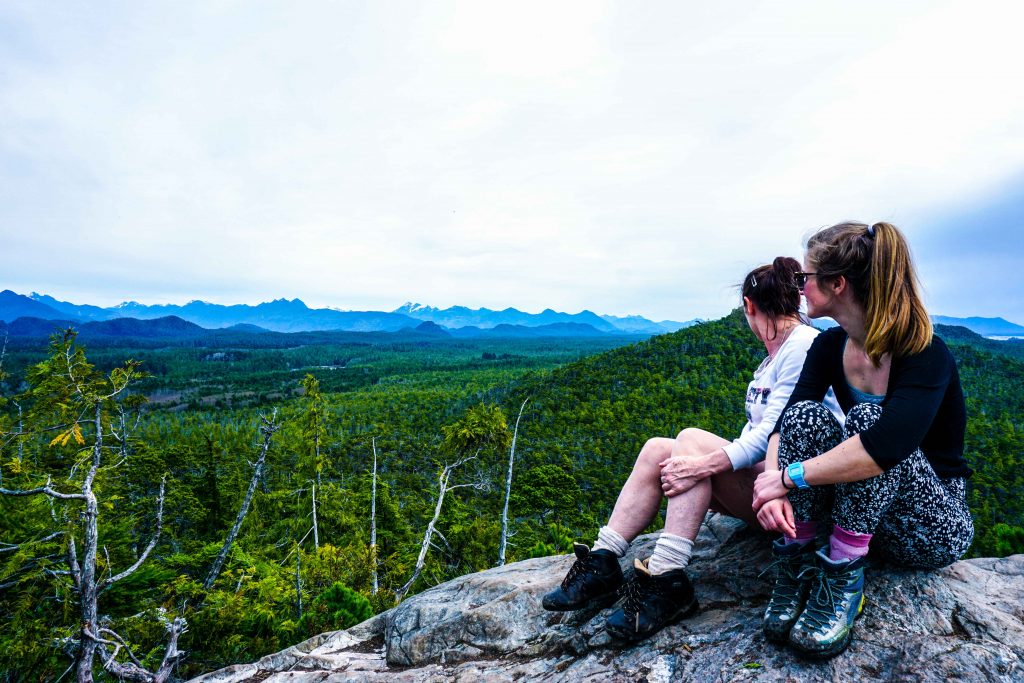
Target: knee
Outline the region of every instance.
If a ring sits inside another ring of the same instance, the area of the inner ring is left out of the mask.
[[[803,431],[809,428],[813,428],[834,418],[830,411],[820,402],[807,400],[798,402],[789,407],[783,414],[780,429],[781,434],[790,434]]]
[[[675,440],[683,452],[689,452],[699,441],[703,432],[698,428],[684,428],[677,436]]]
[[[666,438],[650,438],[643,446],[638,456],[636,464],[637,467],[656,467],[663,461],[671,455],[672,448],[671,447],[672,441]]]
[[[852,407],[846,417],[845,424],[845,431],[848,436],[852,436],[866,430],[878,420],[882,413],[882,407],[876,404],[866,403],[861,403]]]

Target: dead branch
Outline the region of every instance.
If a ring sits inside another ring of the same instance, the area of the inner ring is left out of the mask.
[[[448,483],[453,470],[467,462],[478,457],[475,455],[462,458],[453,463],[444,466],[438,478],[439,487],[434,516],[427,526],[413,574],[406,583],[395,592],[395,601],[400,603],[419,577],[423,569],[428,551],[431,545],[432,537],[437,532],[436,525],[441,513],[444,499],[447,492],[452,489],[468,486],[477,487],[473,484],[463,484],[452,486]]]
[[[261,414],[260,418],[262,422],[260,429],[264,437],[259,459],[253,464],[254,472],[241,507],[231,530],[204,583],[204,589],[210,590],[219,574],[236,538],[247,513],[257,486],[262,475],[263,468],[273,435],[280,427],[275,423],[276,417],[276,408],[269,420]]]
[[[48,476],[47,482],[44,486],[33,489],[25,490],[12,490],[0,487],[0,494],[12,496],[28,496],[42,494],[55,498],[63,500],[85,500],[85,494],[68,494],[57,491],[51,487],[52,480]]]
[[[104,582],[101,583],[99,588],[102,593],[115,583],[125,578],[134,572],[140,567],[157,544],[161,535],[162,527],[162,519],[165,496],[165,491],[166,475],[162,478],[158,497],[157,516],[157,525],[155,534],[143,552],[138,559],[132,566],[115,576],[109,578]],[[109,559],[108,561],[108,574],[110,570]]]
[[[517,418],[511,443],[508,467],[506,481],[506,487],[504,503],[501,519],[501,532],[500,536],[498,566],[502,566],[505,564],[508,533],[508,514],[513,472],[515,452],[519,424],[526,404],[531,398],[527,397],[522,404]]]
[[[31,541],[27,541],[21,544],[9,544],[0,542],[0,553],[2,553],[14,551],[24,546],[32,545],[40,543],[44,543],[63,535],[63,530],[49,535],[41,539]]]
[[[371,441],[373,453],[372,489],[371,498],[371,519],[370,542],[370,557],[372,577],[372,594],[375,596],[379,589],[378,574],[377,541],[376,516],[377,469],[377,453],[374,436]]]
[[[184,654],[176,648],[180,636],[187,631],[187,623],[182,617],[178,617],[165,625],[169,634],[167,650],[159,668],[154,673],[146,670],[128,647],[123,638],[109,629],[100,629],[100,633],[112,636],[116,640],[108,640],[83,629],[84,634],[99,645],[100,656],[104,669],[120,679],[125,680],[138,681],[142,683],[165,683],[170,676],[174,665]],[[123,646],[133,663],[118,662],[116,658]],[[113,651],[107,651],[112,645]]]
[[[73,536],[69,536],[68,543],[68,548],[67,552],[69,569],[77,591],[81,591],[81,569],[78,562],[76,546],[75,541]]]

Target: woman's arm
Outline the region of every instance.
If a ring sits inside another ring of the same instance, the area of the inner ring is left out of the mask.
[[[779,431],[783,413],[792,405],[803,400],[823,401],[833,383],[831,369],[837,361],[841,362],[842,345],[847,336],[841,328],[834,328],[817,335],[807,352],[798,380],[785,406],[778,416],[772,430],[773,435]]]
[[[900,463],[918,447],[935,418],[952,375],[955,361],[943,342],[936,338],[930,347],[921,353],[894,361],[892,372],[896,373],[890,380],[891,389],[877,421],[863,432],[847,439],[834,448],[804,462],[804,479],[811,486],[858,481],[873,477]],[[754,509],[758,509],[768,501],[786,495],[786,488],[778,476],[774,482],[762,474],[755,483]]]
[[[795,519],[792,506],[784,492],[782,496],[758,505],[753,505],[758,521],[766,531],[773,531],[785,534],[791,538],[795,536]],[[779,434],[774,432],[769,439],[765,460],[765,471],[759,478],[766,473],[777,480],[781,477],[778,468],[778,450]]]
[[[732,469],[737,470],[752,466],[764,458],[770,437],[778,420],[787,405],[802,372],[808,349],[813,339],[792,339],[781,350],[773,362],[771,384],[760,421],[734,441],[723,448],[731,463]]]
[[[858,481],[879,475],[884,471],[868,453],[861,442],[860,435],[854,435],[828,451],[804,462],[804,479],[811,486]],[[769,471],[766,465],[766,471],[757,477],[754,487],[753,509],[758,510],[769,501],[786,496],[788,492],[787,486],[793,486],[792,481],[786,476],[784,484],[778,470]]]
[[[890,389],[881,414],[877,421],[861,433],[861,442],[866,452],[885,470],[897,465],[912,454],[921,444],[936,418],[950,383],[955,374],[955,361],[945,345],[940,339],[934,338],[931,346],[920,353],[893,361],[890,380]]]

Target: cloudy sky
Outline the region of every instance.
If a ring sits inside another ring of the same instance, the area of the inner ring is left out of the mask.
[[[723,316],[735,303],[735,285],[748,269],[778,254],[798,254],[809,230],[849,218],[896,222],[910,237],[933,314],[1000,316],[1024,324],[1024,6],[1016,2],[524,2],[48,2],[4,0],[0,13],[0,287],[104,306],[131,299],[147,303],[253,303],[283,297],[349,310],[390,310],[409,300],[432,305],[640,314],[657,320]]]

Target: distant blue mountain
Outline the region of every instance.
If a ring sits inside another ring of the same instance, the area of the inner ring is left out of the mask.
[[[640,316],[601,316],[587,310],[572,314],[547,309],[535,314],[508,308],[499,311],[483,308],[475,309],[459,306],[444,309],[408,303],[392,312],[366,311],[342,311],[331,309],[311,309],[299,299],[279,299],[254,305],[222,305],[201,301],[192,301],[183,305],[167,304],[147,305],[132,301],[106,308],[60,301],[49,295],[34,293],[26,297],[8,290],[0,294],[0,321],[12,321],[21,317],[86,323],[128,318],[148,320],[173,316],[208,329],[246,330],[250,326],[273,332],[313,332],[322,331],[391,332],[416,328],[423,322],[432,322],[438,329],[426,328],[419,331],[424,334],[437,334],[440,328],[450,331],[466,328],[462,336],[479,336],[483,331],[500,328],[499,334],[535,336],[517,328],[546,328],[536,334],[591,335],[595,333],[652,335],[675,331],[699,321],[680,322],[668,321],[657,323]]]
[[[419,320],[393,313],[338,311],[330,309],[310,309],[299,299],[280,299],[252,306],[243,304],[227,306],[200,301],[192,301],[182,306],[170,304],[146,305],[131,301],[107,308],[61,302],[49,296],[34,293],[28,297],[5,291],[0,297],[0,320],[10,321],[23,316],[29,316],[46,319],[68,319],[82,321],[109,320],[119,318],[134,318],[143,320],[175,316],[209,329],[229,328],[238,325],[254,325],[266,330],[282,332],[342,330],[349,331],[396,331],[417,326]]]
[[[588,337],[603,336],[610,334],[597,329],[590,325],[579,323],[556,323],[535,326],[513,325],[503,323],[491,328],[482,328],[474,326],[467,326],[446,330],[450,335],[457,338],[528,338],[551,337]]]
[[[535,327],[563,323],[588,325],[599,332],[655,335],[678,330],[694,324],[697,320],[682,323],[671,321],[656,323],[640,316],[619,317],[606,315],[599,315],[587,310],[572,314],[546,309],[537,315],[509,308],[499,311],[483,308],[475,309],[459,306],[455,306],[444,309],[408,302],[393,312],[426,321],[430,321],[450,329],[470,327],[489,329],[504,325],[517,325],[527,327]]]
[[[9,290],[3,290],[0,294],[0,321],[11,322],[20,317],[32,317],[46,319],[57,319],[65,316],[57,310],[46,304],[21,295]]]
[[[621,332],[618,328],[590,311],[585,311],[575,314],[560,313],[549,308],[538,314],[526,313],[513,308],[496,311],[484,308],[474,309],[458,306],[443,309],[411,303],[407,303],[397,309],[393,313],[407,316],[418,320],[429,321],[448,328],[458,328],[473,326],[485,329],[492,328],[502,325],[518,325],[530,327],[560,323],[577,323],[589,325],[595,329],[605,332]]]
[[[45,338],[69,328],[74,328],[83,340],[100,337],[122,338],[129,337],[139,339],[161,338],[172,339],[199,338],[209,335],[210,331],[175,316],[146,320],[131,318],[122,318],[111,320],[82,322],[67,320],[46,319],[24,316],[5,325],[6,332],[13,337],[30,337]]]
[[[90,305],[78,305],[66,302],[59,301],[52,297],[47,295],[43,295],[33,292],[27,297],[33,300],[46,305],[56,310],[63,316],[69,319],[85,321],[92,320],[106,320],[113,317],[108,309]]]
[[[118,317],[131,317],[147,319],[174,315],[211,329],[223,328],[241,324],[254,325],[268,330],[282,332],[337,330],[356,331],[395,331],[408,327],[415,327],[419,321],[406,316],[391,313],[338,311],[330,309],[310,309],[299,299],[279,299],[254,306],[242,304],[225,306],[201,301],[192,301],[183,306],[173,305],[160,305],[148,306],[133,302],[126,302],[112,309]]]
[[[965,327],[983,336],[1019,336],[1024,337],[1024,327],[1008,321],[1000,317],[991,318],[977,317],[960,318],[945,316],[932,316],[932,322],[939,324]]]

